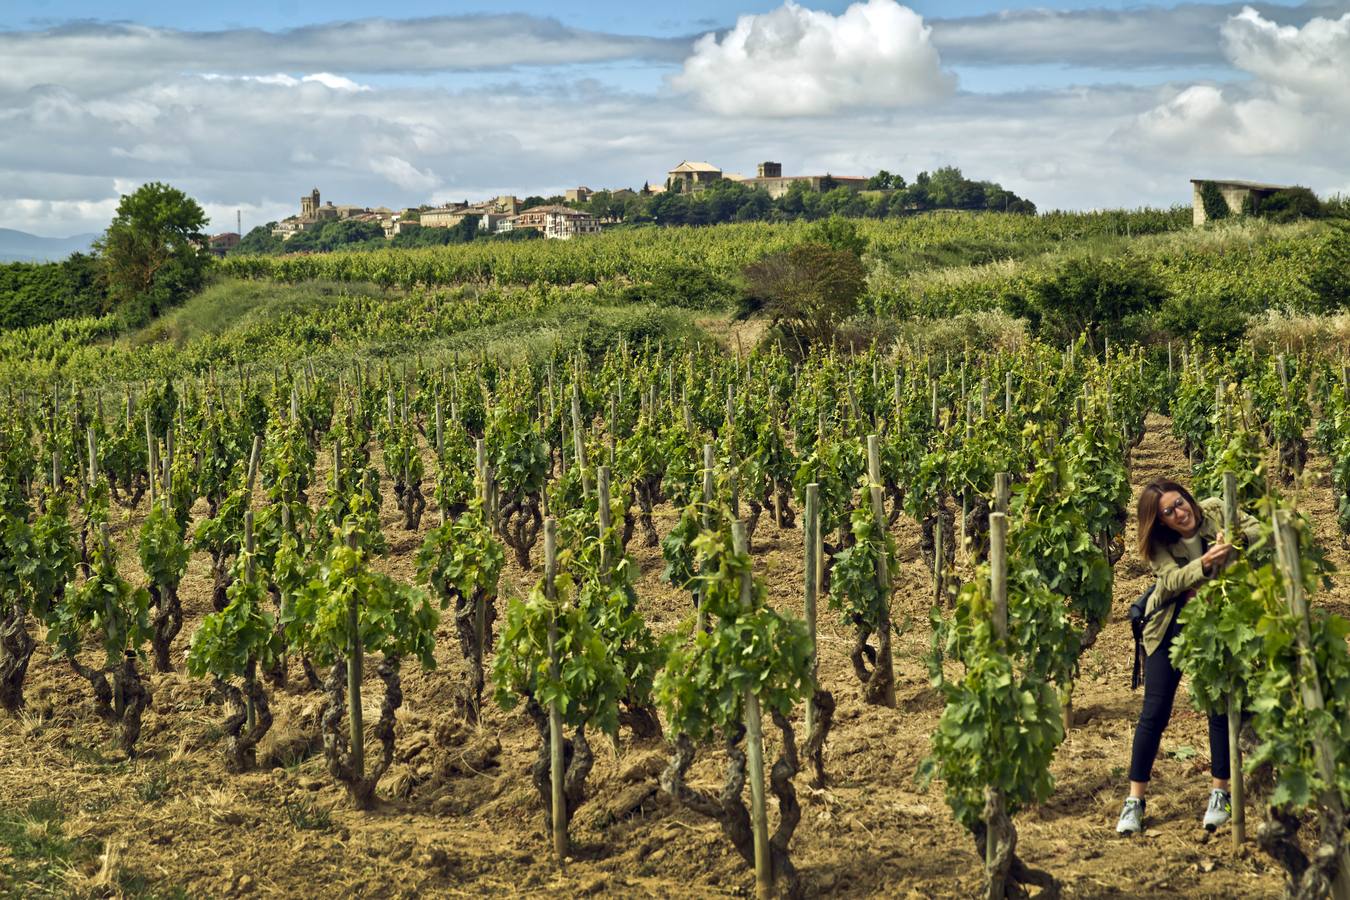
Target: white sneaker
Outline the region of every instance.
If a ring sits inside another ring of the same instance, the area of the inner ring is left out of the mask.
[[[1125,801],[1117,826],[1117,832],[1122,835],[1135,834],[1142,832],[1142,821],[1145,809],[1145,802],[1143,798],[1128,797]]]
[[[1227,823],[1231,818],[1231,798],[1229,792],[1215,787],[1211,792],[1203,821],[1204,827],[1207,831],[1214,832],[1218,827]]]

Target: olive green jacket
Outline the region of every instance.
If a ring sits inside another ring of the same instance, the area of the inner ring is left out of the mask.
[[[1155,547],[1149,561],[1157,580],[1154,590],[1147,603],[1146,614],[1150,614],[1170,599],[1199,586],[1207,580],[1202,568],[1201,555],[1190,556],[1183,542],[1178,541],[1174,544]],[[1148,620],[1145,625],[1143,640],[1146,652],[1150,655],[1156,651],[1177,614],[1178,604],[1173,602],[1167,609]],[[1209,498],[1199,502],[1203,520],[1198,531],[1206,546],[1213,543],[1222,525],[1222,499]],[[1240,512],[1238,525],[1249,544],[1257,539],[1260,529],[1259,522],[1252,516]]]

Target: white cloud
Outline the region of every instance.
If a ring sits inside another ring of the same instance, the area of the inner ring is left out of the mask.
[[[1221,30],[1231,17],[1245,9],[1242,3],[1183,3],[1173,6],[1137,4],[1121,9],[1092,8],[1076,9],[1016,9],[960,18],[929,18],[933,42],[947,65],[1057,65],[1134,70],[1176,66],[1226,66]],[[1257,3],[1246,5],[1271,23],[1305,21],[1311,11],[1339,12],[1350,7],[1346,0],[1326,0],[1293,8],[1277,3]]]
[[[206,32],[194,32],[132,24],[77,22],[41,31],[0,31],[0,97],[44,84],[59,84],[93,94],[127,90],[151,80],[189,73],[256,76],[260,73],[325,73],[339,67],[344,72],[369,74],[463,72],[633,60],[674,65],[687,54],[689,39],[619,35],[567,27],[555,19],[520,14],[447,16],[400,20],[380,19],[327,23],[276,32],[245,28]]]
[[[420,170],[406,160],[391,154],[372,158],[369,165],[371,170],[396,185],[411,191],[428,192],[440,185],[440,178],[431,172]]]
[[[1273,171],[1288,172],[1284,179],[1306,184],[1309,164],[1344,170],[1350,163],[1350,148],[1344,140],[1345,114],[1350,108],[1350,12],[1335,21],[1315,16],[1300,26],[1281,26],[1250,6],[1227,19],[1221,29],[1224,50],[1233,66],[1254,76],[1249,83],[1189,86],[1172,92],[1160,103],[1136,119],[1131,133],[1121,133],[1131,147],[1153,154],[1168,153],[1203,161],[1210,170],[1223,166],[1252,175]],[[1276,180],[1267,174],[1259,180]]]
[[[1316,16],[1300,27],[1278,25],[1250,6],[1224,23],[1222,32],[1226,54],[1235,65],[1272,85],[1278,85],[1300,93],[1346,102],[1350,100],[1350,12],[1335,20]]]
[[[892,108],[924,103],[950,95],[955,87],[955,77],[944,71],[922,16],[892,0],[869,0],[851,5],[840,15],[806,9],[789,0],[782,7],[765,14],[740,16],[734,28],[719,40],[715,34],[702,36],[672,84],[679,90],[695,95],[702,105],[724,115],[777,116],[822,115],[853,107]]]
[[[317,84],[335,91],[368,91],[373,89],[369,86],[361,84],[342,76],[327,72],[319,72],[298,78],[282,73],[263,75],[227,75],[219,73],[206,73],[201,76],[207,81],[249,81],[261,84],[285,87],[297,87],[307,84]]]

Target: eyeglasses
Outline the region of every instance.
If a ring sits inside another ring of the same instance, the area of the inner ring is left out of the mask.
[[[1188,501],[1183,497],[1179,497],[1174,503],[1169,506],[1160,508],[1160,515],[1165,518],[1173,518],[1179,509]]]

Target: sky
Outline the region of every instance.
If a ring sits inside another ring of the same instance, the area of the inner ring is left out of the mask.
[[[882,168],[905,176],[951,164],[973,178],[996,181],[1050,210],[1188,204],[1190,178],[1231,178],[1306,185],[1323,194],[1350,192],[1350,0],[1185,4],[883,0],[792,2],[686,0],[680,3],[405,0],[388,8],[347,0],[172,4],[147,0],[0,0],[0,226],[54,237],[105,229],[121,195],[148,181],[166,181],[195,197],[211,216],[211,232],[233,230],[237,211],[246,229],[298,212],[300,195],[315,187],[334,203],[394,207],[496,196],[558,193],[569,187],[619,188],[659,182],[682,160],[706,160],[729,172],[751,173],[762,160],[781,161],[785,174],[871,175]]]

